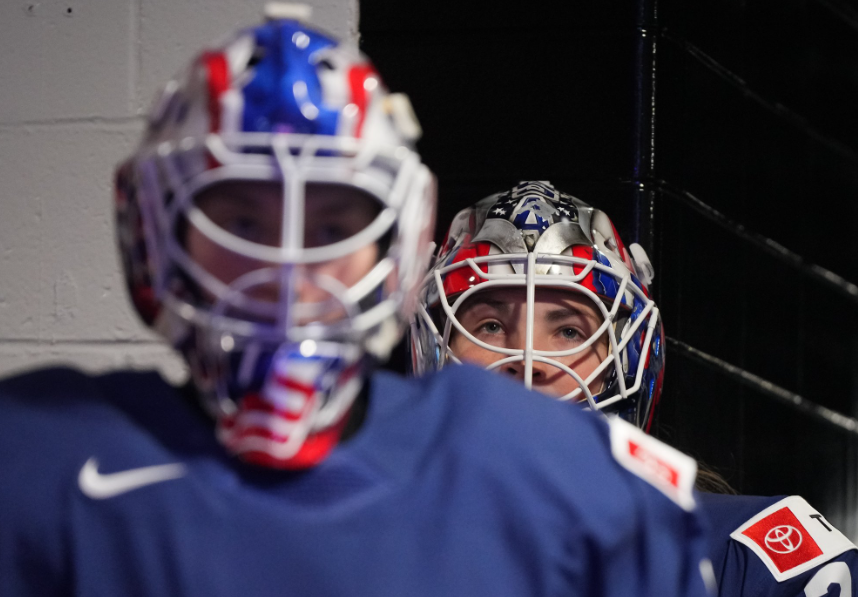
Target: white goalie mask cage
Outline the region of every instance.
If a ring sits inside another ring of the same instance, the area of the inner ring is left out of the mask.
[[[449,345],[456,333],[480,348],[497,354],[497,359],[486,368],[496,371],[511,363],[523,367],[523,380],[528,389],[533,386],[533,363],[541,363],[564,373],[575,381],[574,388],[557,399],[584,402],[593,410],[616,412],[640,427],[647,428],[660,393],[664,360],[662,328],[658,310],[645,285],[652,279],[652,268],[642,248],[635,244],[627,251],[607,216],[571,195],[561,193],[545,181],[527,181],[506,192],[493,195],[458,213],[422,287],[418,314],[411,326],[412,366],[418,375],[461,361]],[[534,343],[534,311],[540,289],[569,292],[586,301],[599,313],[601,324],[591,335],[575,347],[564,350],[539,350]],[[525,331],[521,347],[496,346],[479,339],[459,321],[458,312],[475,295],[509,288],[521,289],[525,297]],[[585,378],[562,361],[590,350],[596,342],[607,342],[607,355]],[[600,380],[601,386],[590,390]]]
[[[402,146],[393,150],[350,139],[282,134],[278,135],[235,135],[232,149],[222,136],[204,139],[205,151],[217,156],[220,165],[185,181],[178,170],[177,162],[188,159],[187,151],[180,156],[160,149],[156,155],[138,157],[137,166],[144,174],[140,192],[172,195],[170,204],[149,202],[153,213],[146,221],[156,223],[146,234],[152,237],[153,290],[165,305],[183,320],[219,331],[219,344],[230,344],[225,335],[257,340],[266,339],[299,343],[305,340],[363,342],[380,328],[383,321],[399,316],[406,292],[420,276],[420,244],[426,245],[427,222],[431,222],[431,175],[414,152]],[[282,236],[277,246],[254,243],[217,226],[194,201],[194,197],[218,182],[282,182]],[[304,190],[311,184],[343,186],[359,190],[379,202],[379,212],[369,225],[347,239],[324,246],[304,247],[303,234],[305,226]],[[341,259],[385,237],[387,250],[366,275],[348,288],[332,276],[314,275],[311,282],[327,290],[327,301],[309,304],[295,302],[294,293],[301,277],[311,276],[301,267]],[[233,254],[264,264],[227,284],[198,264],[188,253],[181,238],[174,233],[184,222],[191,224],[211,242]],[[216,297],[212,305],[203,307],[188,298],[183,287],[173,282],[177,269],[208,296]],[[266,302],[252,298],[251,288],[275,283],[282,291],[278,300]],[[388,341],[379,341],[378,347],[370,341],[367,349],[383,358],[393,345]],[[342,310],[347,316],[333,323],[318,323],[327,312]],[[257,153],[253,150],[271,147],[272,155]],[[234,313],[244,313],[250,317],[235,317]],[[169,180],[169,192],[161,185]]]

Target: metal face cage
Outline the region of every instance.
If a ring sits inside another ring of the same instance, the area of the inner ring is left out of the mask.
[[[578,387],[558,399],[585,401],[592,410],[602,410],[636,394],[640,390],[653,336],[659,325],[659,312],[655,304],[628,274],[621,276],[610,267],[589,259],[551,254],[520,253],[475,257],[435,269],[424,281],[423,301],[412,329],[412,335],[432,338],[430,342],[415,342],[415,348],[423,353],[415,356],[415,362],[432,363],[435,368],[441,368],[448,362],[462,363],[449,345],[453,329],[478,346],[504,356],[487,367],[490,371],[512,362],[524,362],[524,383],[530,389],[533,384],[533,362],[541,362],[557,368],[574,379]],[[534,349],[534,312],[537,288],[561,289],[576,293],[589,299],[603,318],[601,325],[587,340],[572,349],[557,351]],[[457,311],[474,293],[509,287],[524,287],[526,291],[526,330],[524,347],[517,349],[495,346],[478,339],[462,325],[457,316]],[[603,334],[608,338],[609,354],[586,379],[557,359],[587,351]],[[467,270],[474,281],[473,285],[450,301],[444,289],[444,278],[452,272],[461,269]],[[614,278],[618,284],[616,295],[610,302],[581,283],[593,273]],[[605,372],[612,381],[594,396],[588,386]],[[437,305],[435,319],[430,313],[429,305]],[[500,269],[507,270],[502,273],[493,273]]]

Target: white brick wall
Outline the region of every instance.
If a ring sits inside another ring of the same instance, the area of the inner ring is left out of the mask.
[[[49,363],[68,363],[93,371],[119,367],[156,367],[175,381],[184,375],[181,362],[138,322],[127,302],[114,248],[111,179],[114,163],[131,149],[142,127],[142,113],[147,109],[155,91],[201,47],[239,26],[259,21],[264,3],[244,0],[6,0],[0,4],[0,278],[0,376]],[[308,0],[314,11],[314,24],[342,38],[357,39],[358,0]]]

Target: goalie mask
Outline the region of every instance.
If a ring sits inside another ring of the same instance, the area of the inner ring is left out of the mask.
[[[460,212],[455,218],[420,293],[420,305],[411,330],[412,366],[417,374],[439,369],[451,362],[469,361],[522,378],[526,385],[565,400],[586,402],[592,409],[616,413],[640,427],[648,430],[661,389],[664,360],[662,327],[658,310],[646,289],[652,278],[652,268],[641,246],[625,247],[606,214],[542,181],[531,181],[491,196]]]
[[[367,57],[296,20],[277,17],[259,27],[241,31],[220,47],[204,52],[179,76],[167,84],[151,111],[142,143],[117,170],[116,187],[119,244],[132,301],[143,320],[161,333],[183,354],[206,407],[217,420],[218,437],[229,450],[247,461],[271,467],[298,469],[318,464],[338,442],[351,408],[373,363],[387,359],[415,305],[417,288],[426,270],[435,208],[434,179],[412,148],[420,130],[406,97],[388,93]]]

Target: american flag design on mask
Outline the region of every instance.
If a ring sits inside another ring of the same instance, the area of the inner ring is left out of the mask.
[[[218,429],[219,438],[232,451],[247,461],[275,468],[304,469],[319,463],[326,457],[338,442],[348,417],[349,408],[360,389],[359,363],[340,355],[317,354],[305,356],[298,347],[284,347],[275,356],[263,387],[257,392],[250,392],[239,402],[235,413],[220,419]]]

